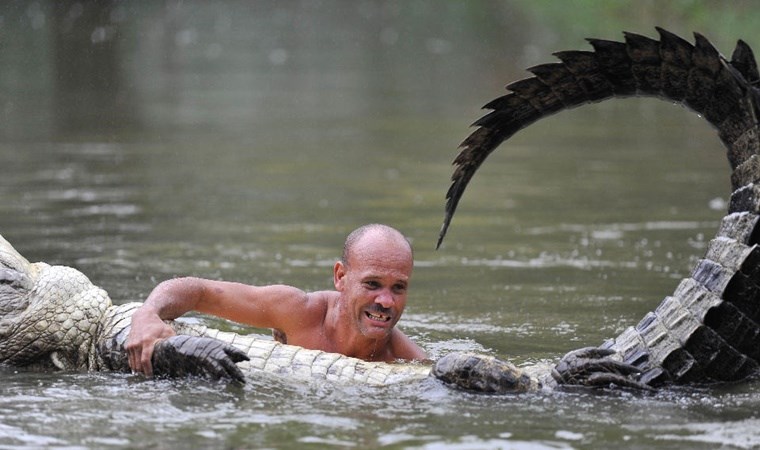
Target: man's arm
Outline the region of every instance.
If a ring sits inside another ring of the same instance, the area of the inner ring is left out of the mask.
[[[156,341],[175,335],[174,331],[162,321],[175,319],[190,311],[195,311],[220,317],[258,327],[289,329],[291,324],[296,322],[300,325],[309,318],[306,306],[307,296],[303,291],[290,286],[278,285],[257,287],[238,283],[191,278],[180,278],[163,282],[152,291],[141,308],[133,313],[130,333],[125,346],[128,356],[130,368],[134,371],[152,375],[151,358]]]
[[[410,361],[428,361],[429,359],[425,351],[402,332],[396,328],[391,340],[392,346],[393,359],[400,359]]]

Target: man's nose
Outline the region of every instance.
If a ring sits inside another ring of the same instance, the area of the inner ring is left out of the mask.
[[[379,304],[385,308],[389,308],[394,305],[395,301],[392,293],[388,289],[383,289],[375,299],[375,303]]]

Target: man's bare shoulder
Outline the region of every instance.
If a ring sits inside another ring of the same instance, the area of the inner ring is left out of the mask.
[[[324,335],[324,321],[333,302],[333,297],[337,294],[329,291],[306,292],[296,305],[293,305],[285,312],[279,327],[275,327],[274,334],[275,339],[283,343],[301,346],[307,348],[326,349],[326,344],[320,340]]]
[[[313,292],[306,293],[304,300],[305,300],[305,306],[310,309],[327,311],[332,306],[339,296],[339,293],[335,291],[315,291]]]

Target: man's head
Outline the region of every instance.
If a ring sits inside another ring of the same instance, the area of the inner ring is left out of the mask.
[[[408,288],[413,268],[413,253],[411,244],[399,231],[389,226],[378,224],[370,224],[357,229],[347,237],[342,258],[334,266],[334,281],[336,289],[341,293],[341,300],[352,312],[358,328],[366,337],[380,338],[387,336],[398,321],[405,307]]]
[[[364,248],[358,245],[366,236],[369,242],[364,242],[364,245],[378,243],[381,245],[398,244],[408,249],[410,258],[413,258],[413,252],[412,245],[402,233],[394,228],[383,224],[369,224],[358,228],[350,233],[347,237],[344,244],[341,260],[344,264],[349,264],[349,260],[352,253],[357,249],[364,250]]]

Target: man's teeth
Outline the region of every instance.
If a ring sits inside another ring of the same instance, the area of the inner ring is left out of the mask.
[[[390,317],[388,316],[380,315],[376,315],[372,313],[368,312],[366,312],[367,315],[370,319],[380,321],[386,321],[390,320]]]

